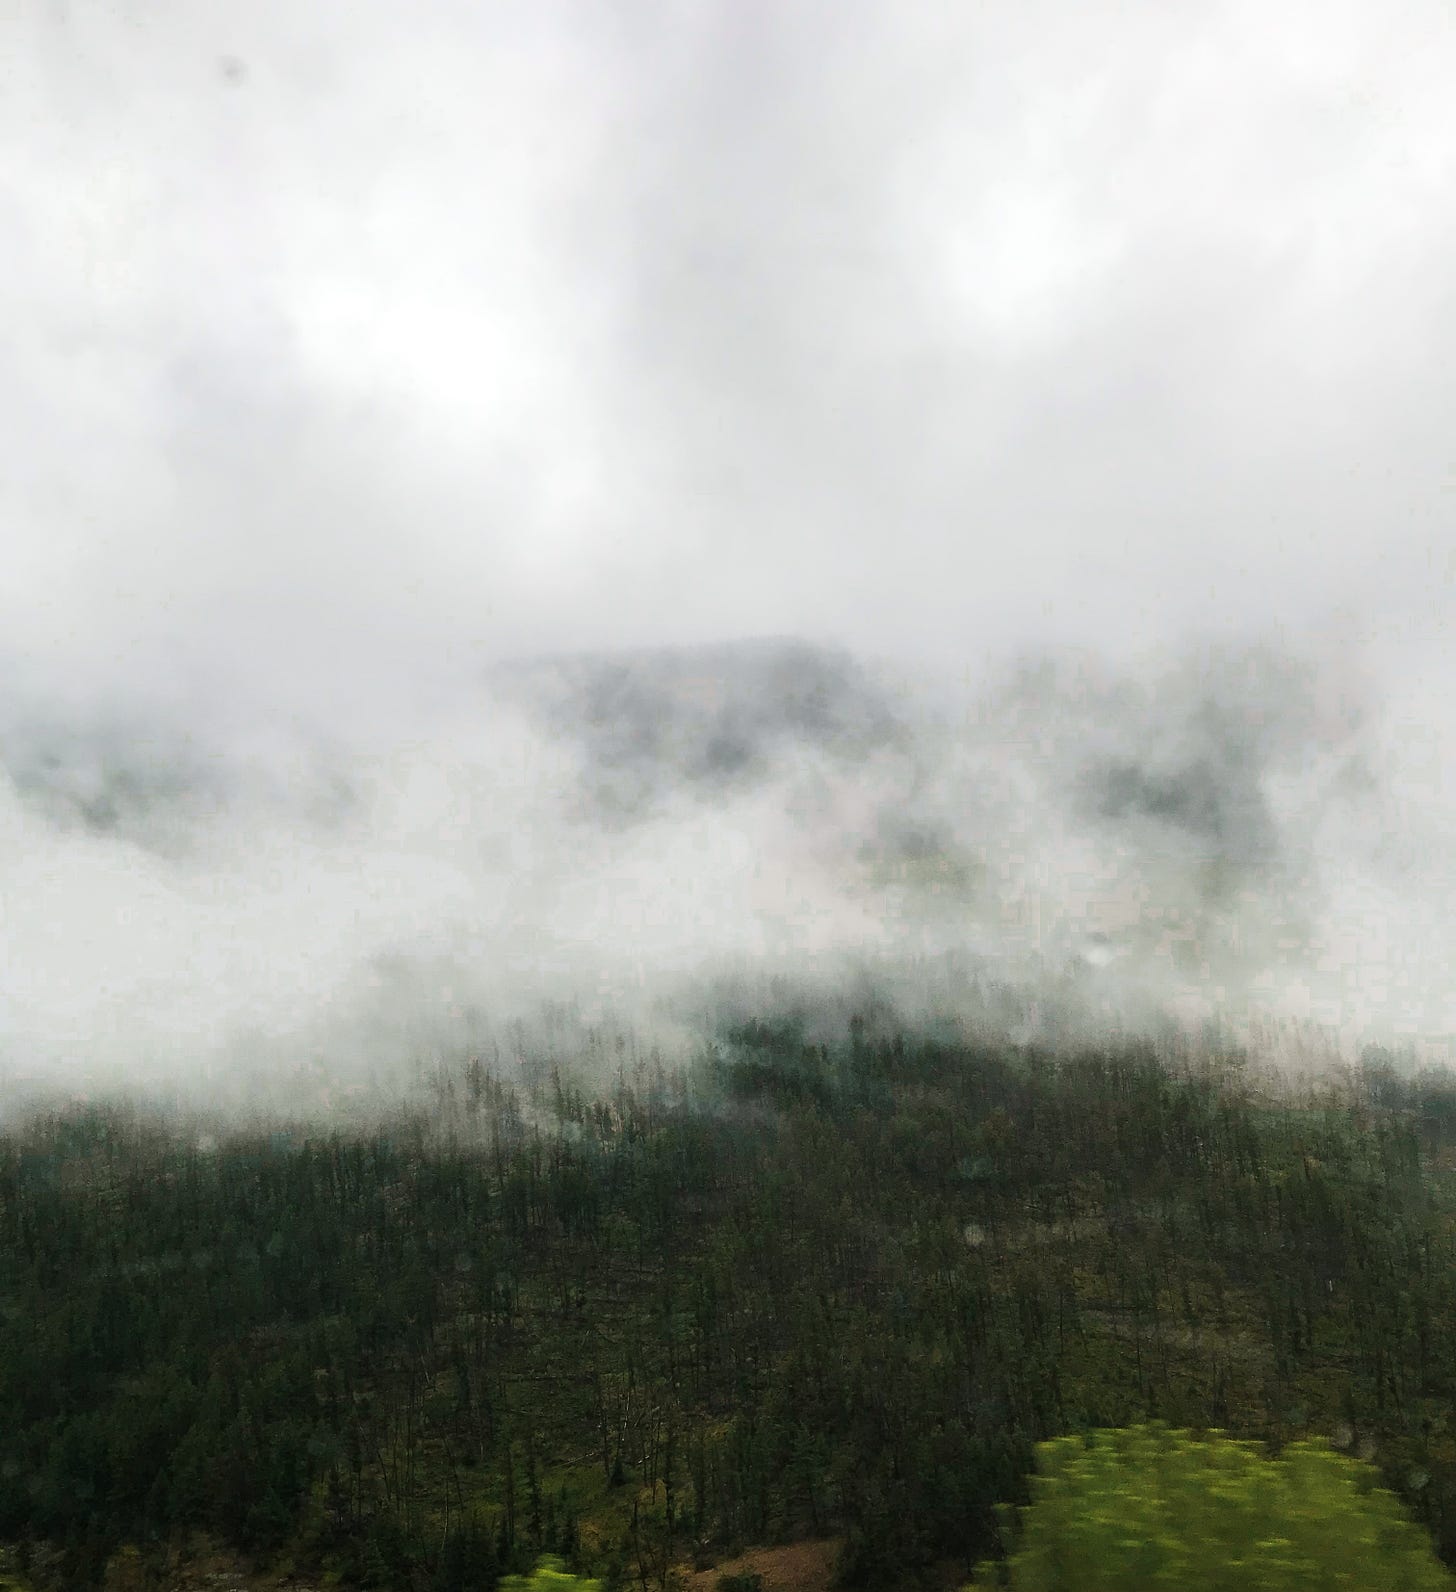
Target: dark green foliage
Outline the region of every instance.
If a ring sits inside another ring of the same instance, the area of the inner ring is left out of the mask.
[[[763,1592],[763,1576],[758,1572],[742,1571],[735,1573],[724,1573],[717,1578],[717,1592]]]
[[[1448,1559],[1456,1552],[1456,1438],[1448,1424],[1456,1362],[1456,1249],[1445,1147],[1456,1130],[1456,1089],[1446,1074],[1407,1076],[1374,1055],[1344,1084],[1301,1096],[1258,1086],[1240,1057],[1161,1056],[1145,1045],[1066,1058],[881,1036],[859,1022],[843,1047],[811,1044],[802,1025],[745,1025],[699,1068],[674,1075],[639,1064],[597,1094],[556,1066],[527,1068],[516,1090],[476,1063],[438,1083],[433,1103],[364,1136],[298,1130],[198,1138],[121,1111],[74,1111],[32,1121],[0,1141],[0,1541],[53,1545],[65,1558],[51,1584],[92,1585],[124,1543],[146,1552],[201,1532],[257,1560],[335,1569],[347,1586],[484,1587],[547,1554],[648,1592],[691,1550],[841,1534],[843,1580],[875,1588],[951,1559],[969,1568],[997,1546],[997,1503],[1024,1501],[1036,1444],[1057,1434],[1157,1417],[1276,1441],[1338,1431],[1369,1450]]]

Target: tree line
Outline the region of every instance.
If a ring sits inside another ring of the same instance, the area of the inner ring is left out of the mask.
[[[858,1020],[840,1045],[813,1044],[793,1022],[743,1024],[689,1067],[637,1060],[596,1088],[559,1059],[504,1073],[477,1060],[436,1075],[428,1097],[363,1133],[299,1124],[209,1133],[137,1107],[82,1107],[35,1115],[0,1139],[0,1535],[36,1586],[99,1587],[124,1553],[142,1584],[158,1584],[192,1543],[211,1540],[265,1565],[332,1571],[342,1585],[466,1592],[527,1571],[544,1553],[614,1589],[666,1590],[676,1563],[707,1564],[745,1544],[838,1534],[846,1586],[889,1585],[1003,1553],[999,1506],[1028,1503],[1039,1443],[1152,1419],[1283,1445],[1321,1435],[1376,1463],[1448,1563],[1456,1559],[1456,1437],[1449,1420],[1456,1353],[1456,1215],[1449,1155],[1456,1138],[1456,1086],[1444,1072],[1409,1077],[1377,1053],[1351,1075],[1300,1088],[1258,1077],[1243,1055],[1128,1044],[1065,1054],[888,1032]]]

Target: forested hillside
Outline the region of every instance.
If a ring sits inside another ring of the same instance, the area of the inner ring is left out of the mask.
[[[838,1575],[851,1588],[957,1578],[1002,1550],[996,1505],[1024,1501],[1038,1441],[1147,1418],[1283,1443],[1316,1435],[1375,1463],[1450,1564],[1456,1561],[1456,1173],[1456,1084],[1444,1072],[1405,1077],[1381,1058],[1317,1086],[1275,1086],[1236,1054],[1157,1053],[1150,1045],[1064,1056],[879,1036],[860,1023],[841,1046],[811,1045],[784,1024],[742,1028],[688,1069],[624,1056],[610,1084],[590,1089],[564,1062],[442,1070],[417,1108],[356,1135],[297,1124],[237,1131],[118,1107],[74,1106],[14,1124],[0,1145],[0,1530],[16,1573],[37,1587],[162,1586],[205,1544],[269,1571],[347,1587],[479,1589],[549,1553],[612,1587],[666,1588],[676,1565],[711,1566],[748,1545],[842,1536]]]

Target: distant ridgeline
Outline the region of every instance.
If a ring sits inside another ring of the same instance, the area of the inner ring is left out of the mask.
[[[1401,1564],[1406,1587],[1426,1543],[1456,1559],[1456,1085],[1447,1073],[1404,1076],[1379,1056],[1349,1077],[1277,1093],[1232,1054],[1165,1059],[1146,1047],[1059,1057],[1016,1047],[965,1049],[857,1026],[845,1045],[809,1045],[790,1024],[743,1024],[693,1068],[625,1067],[599,1092],[558,1067],[511,1083],[479,1063],[437,1077],[428,1103],[360,1136],[280,1124],[250,1132],[101,1107],[38,1115],[0,1139],[0,1530],[15,1577],[38,1588],[176,1586],[206,1551],[341,1587],[482,1588],[554,1554],[557,1574],[665,1590],[677,1566],[707,1568],[749,1545],[836,1536],[844,1585],[884,1588],[952,1567],[1024,1587],[1061,1587],[1075,1562],[1164,1577],[1209,1524],[1197,1467],[1157,1490],[1144,1472],[1062,1471],[1058,1525],[1104,1559],[1039,1558],[1049,1503],[1003,1536],[1000,1507],[1030,1502],[1042,1442],[1151,1420],[1284,1446],[1319,1437],[1371,1463],[1421,1529],[1401,1536],[1385,1506],[1326,1517],[1345,1474],[1290,1472],[1297,1528],[1280,1525],[1284,1483],[1241,1470],[1250,1545],[1243,1585],[1304,1586],[1335,1564]],[[1120,1535],[1101,1542],[1102,1521],[1119,1486]],[[1370,1528],[1377,1547],[1337,1549]]]
[[[685,787],[707,793],[748,786],[768,775],[787,752],[806,749],[846,760],[903,740],[906,734],[884,692],[849,654],[790,640],[530,658],[498,669],[489,682],[507,698],[525,705],[552,732],[580,744],[585,756],[585,792],[597,817],[639,815],[666,789]]]

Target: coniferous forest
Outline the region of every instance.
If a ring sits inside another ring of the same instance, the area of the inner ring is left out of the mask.
[[[17,1586],[164,1588],[207,1553],[225,1554],[269,1586],[483,1589],[549,1555],[611,1587],[658,1591],[751,1545],[834,1538],[842,1586],[956,1585],[1004,1550],[998,1505],[1026,1503],[1035,1444],[1060,1435],[1153,1420],[1281,1445],[1317,1435],[1375,1465],[1448,1564],[1456,1563],[1456,1078],[1368,1051],[1361,1066],[1297,1083],[1270,1076],[1239,1051],[1140,1043],[1068,1053],[920,1039],[855,1022],[843,1044],[811,1043],[793,1022],[745,1025],[680,1069],[625,1051],[587,1073],[560,1061],[474,1061],[433,1074],[414,1105],[359,1131],[274,1122],[241,1129],[122,1105],[35,1109],[0,1141],[0,1533]]]

